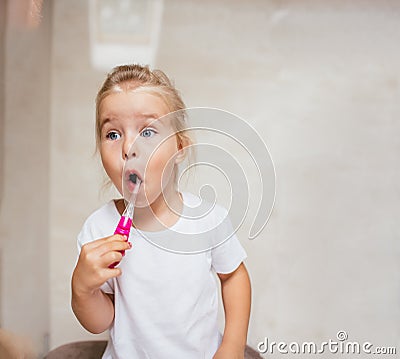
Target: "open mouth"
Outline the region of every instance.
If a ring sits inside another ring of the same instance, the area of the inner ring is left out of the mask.
[[[133,173],[134,174],[129,174],[129,181],[133,182],[131,183],[137,184],[138,176],[137,174]]]
[[[131,170],[131,171],[126,172],[125,176],[125,180],[126,190],[131,193],[134,191],[135,187],[139,185],[142,181],[141,177],[140,176],[137,172]]]

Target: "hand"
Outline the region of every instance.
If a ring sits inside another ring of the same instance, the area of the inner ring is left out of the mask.
[[[244,359],[244,349],[240,349],[230,346],[222,344],[221,345],[213,357],[213,359]]]
[[[99,289],[107,280],[118,276],[122,273],[120,268],[108,268],[112,264],[121,261],[123,254],[120,252],[131,248],[131,244],[127,242],[125,237],[120,235],[113,235],[111,236],[93,241],[82,246],[80,255],[72,277],[72,288],[75,293],[86,294],[90,294]]]

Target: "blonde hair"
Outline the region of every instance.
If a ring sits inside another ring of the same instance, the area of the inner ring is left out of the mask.
[[[168,116],[173,119],[172,124],[178,140],[178,145],[191,144],[192,140],[185,131],[187,129],[186,118],[185,105],[178,91],[173,85],[165,73],[160,70],[150,70],[149,66],[144,66],[136,64],[125,65],[114,67],[107,77],[99,91],[96,98],[96,147],[98,151],[101,137],[100,116],[100,105],[104,98],[113,93],[124,91],[142,90],[158,96],[162,99],[167,106],[170,112],[177,112],[172,116]]]

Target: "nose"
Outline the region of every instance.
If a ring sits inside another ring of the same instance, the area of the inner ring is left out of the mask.
[[[126,138],[126,140],[124,142],[122,150],[122,156],[124,160],[137,157],[138,152],[137,150],[137,146],[135,143],[135,137],[131,137],[133,138]]]

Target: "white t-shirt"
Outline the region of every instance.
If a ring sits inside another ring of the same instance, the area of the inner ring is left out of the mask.
[[[225,209],[217,205],[209,207],[205,212],[198,197],[188,193],[182,193],[184,206],[181,216],[177,223],[167,230],[153,233],[139,231],[132,227],[129,239],[134,246],[126,254],[119,265],[123,274],[106,282],[102,287],[103,292],[115,294],[115,318],[110,330],[110,339],[103,357],[107,359],[158,359],[183,358],[187,359],[212,358],[222,341],[217,326],[218,294],[215,273],[229,273],[234,271],[246,257],[246,253],[240,244],[233,230]],[[112,235],[120,217],[114,202],[110,201],[92,214],[86,221],[78,237],[78,248],[90,241]]]

